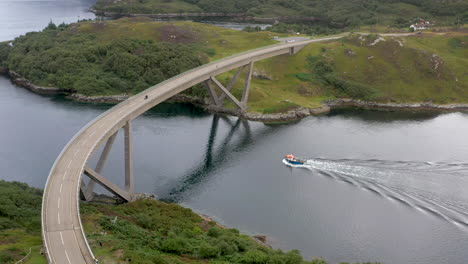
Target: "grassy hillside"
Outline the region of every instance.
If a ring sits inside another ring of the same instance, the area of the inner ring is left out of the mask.
[[[50,26],[42,32],[28,34],[15,40],[12,46],[0,43],[0,63],[40,85],[53,86],[87,95],[134,94],[181,72],[211,61],[244,51],[277,43],[272,37],[278,35],[270,32],[244,32],[226,29],[204,24],[185,22],[162,23],[143,18],[129,18],[112,21],[92,21],[60,26]],[[284,55],[255,63],[253,81],[249,98],[249,110],[262,113],[272,113],[284,111],[297,106],[318,107],[326,100],[337,98],[352,98],[383,102],[426,102],[443,103],[468,102],[468,60],[467,47],[468,35],[463,31],[434,33],[428,32],[407,37],[391,37],[372,34],[366,36],[352,35],[337,41],[321,42],[310,45],[294,56]],[[241,97],[244,78],[242,74],[233,91],[236,96]],[[234,69],[217,77],[226,85],[235,73]],[[200,85],[188,92],[193,95],[207,96],[205,88]]]
[[[254,78],[248,107],[253,111],[268,113],[282,111],[295,106],[318,107],[323,100],[338,98],[353,98],[383,102],[424,102],[445,103],[468,102],[468,35],[460,33],[448,33],[441,35],[433,33],[425,33],[408,37],[386,37],[372,45],[379,36],[375,35],[362,36],[354,35],[338,41],[316,43],[308,46],[293,56],[280,56],[256,63],[255,72],[269,79]],[[242,81],[240,81],[233,93],[241,97]],[[226,83],[234,73],[224,74],[224,79]]]
[[[287,59],[282,57],[274,58],[258,64],[258,68],[270,73],[279,82],[261,82],[265,86],[277,85],[282,86],[289,85],[288,93],[296,91],[296,95],[292,95],[288,99],[299,104],[305,104],[301,99],[315,96],[351,97],[377,101],[404,102],[416,102],[431,101],[438,103],[468,102],[468,52],[467,48],[468,36],[453,34],[440,35],[430,34],[424,34],[405,38],[389,37],[383,37],[381,41],[376,42],[378,35],[361,36],[355,35],[335,42],[315,44],[307,47],[296,56]]]
[[[438,25],[459,24],[467,23],[468,17],[468,3],[464,0],[453,0],[449,1],[439,0],[397,0],[391,1],[383,0],[269,0],[148,0],[98,0],[95,9],[125,14],[125,13],[190,13],[197,12],[240,13],[256,17],[279,17],[283,16],[296,17],[313,17],[319,20],[314,23],[324,27],[340,28],[379,24],[384,25],[402,26],[407,27],[410,20],[419,17],[434,20]]]
[[[23,183],[15,182],[7,182],[0,179],[0,263],[15,263],[27,255],[30,249],[32,253],[25,263],[32,263],[37,264],[46,263],[45,257],[40,254],[42,244],[40,222],[40,216],[42,196],[42,191],[38,189],[30,187]]]

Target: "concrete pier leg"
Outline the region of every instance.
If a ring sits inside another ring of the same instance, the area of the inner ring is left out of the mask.
[[[234,76],[231,80],[229,84],[226,88],[229,91],[231,91],[235,84],[238,78],[243,70],[246,66],[247,65],[244,65],[240,67]],[[221,104],[223,104],[226,97],[226,94],[222,93],[218,98]]]
[[[124,126],[125,136],[125,185],[126,191],[133,195],[134,192],[134,184],[133,163],[133,145],[131,136],[131,132],[132,128],[131,121],[127,121],[126,125]]]
[[[95,170],[97,173],[101,174],[103,168],[115,140],[118,133],[119,132],[116,132],[108,139],[99,159],[96,167]],[[90,180],[86,188],[85,195],[85,200],[88,201],[92,200],[94,197],[94,189],[96,182],[92,180]]]
[[[248,67],[249,67],[245,81],[245,85],[243,93],[241,102],[242,104],[242,108],[243,110],[247,110],[247,105],[250,87],[251,86],[251,82],[253,69],[253,62],[250,62]]]
[[[210,78],[212,82],[216,84],[226,96],[240,108],[242,108],[242,104],[223,86],[214,76],[211,76]]]
[[[205,85],[207,88],[210,94],[211,98],[213,102],[216,106],[221,106],[221,101],[220,101],[214,88],[211,83],[211,80],[207,80],[206,82],[205,80]]]

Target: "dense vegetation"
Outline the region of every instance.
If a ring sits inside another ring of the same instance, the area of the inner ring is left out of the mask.
[[[229,30],[212,31],[212,26],[200,26],[195,28],[193,24],[187,23],[180,26],[167,23],[156,23],[146,19],[123,19],[116,21],[93,21],[67,25],[63,24],[56,26],[52,23],[41,32],[32,32],[15,39],[13,43],[0,43],[0,65],[11,69],[38,85],[49,87],[57,87],[67,91],[90,95],[134,94],[173,76],[208,62],[210,57],[224,56],[224,50],[228,49],[230,53],[273,43],[270,37],[255,38],[255,36],[240,32],[233,33]],[[200,93],[196,89],[192,89],[192,93]],[[237,35],[244,35],[240,39]]]
[[[99,0],[96,5],[96,9],[120,13],[173,13],[196,12],[241,13],[256,17],[278,17],[282,16],[299,17],[312,17],[318,20],[314,24],[322,27],[337,28],[353,27],[363,25],[370,25],[377,24],[407,27],[410,20],[419,17],[434,20],[440,25],[468,23],[468,2],[464,0],[453,0],[449,1],[441,0],[331,0],[327,1],[319,0],[193,0],[123,0],[119,1],[109,0]]]
[[[34,83],[39,85],[56,87],[87,95],[103,95],[120,93],[134,94],[175,75],[201,65],[200,57],[187,45],[171,44],[120,36],[107,42],[99,42],[95,34],[82,33],[78,34],[74,33],[75,28],[70,28],[66,25],[61,25],[57,27],[52,23],[41,32],[34,32],[15,39],[14,46],[10,48],[7,60],[2,62],[9,68],[14,70]],[[0,48],[0,52],[6,49],[5,44]],[[0,59],[6,56],[4,52],[0,54]]]
[[[7,182],[0,179],[0,263],[14,263],[26,255],[31,247],[34,247],[31,260],[35,261],[29,263],[46,263],[44,258],[39,254],[40,248],[42,244],[41,235],[41,227],[40,216],[42,196],[42,191],[38,189],[29,187],[27,184],[16,182]]]

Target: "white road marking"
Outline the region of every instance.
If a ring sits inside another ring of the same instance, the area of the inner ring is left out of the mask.
[[[58,201],[58,210],[60,207],[60,200],[61,198],[59,196]]]
[[[77,149],[74,154],[74,159],[75,157],[79,151],[78,149]]]
[[[62,179],[65,180],[65,178],[68,172],[68,168],[63,175]]]
[[[58,220],[58,224],[60,224],[60,215],[58,211],[57,216]]]
[[[63,184],[61,182],[60,187],[59,193],[60,192],[61,194]]]
[[[67,168],[68,170],[72,162],[72,160],[70,160],[68,165]]]
[[[64,242],[62,232],[59,232],[60,234],[62,245],[64,245]]]
[[[68,263],[70,263],[71,264],[67,251],[65,250],[66,257],[68,261]]]

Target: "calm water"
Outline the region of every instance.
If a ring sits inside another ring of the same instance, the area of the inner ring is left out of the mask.
[[[468,222],[468,161],[468,144],[466,138],[468,127],[468,115],[463,113],[448,113],[444,114],[359,111],[336,112],[328,116],[307,118],[295,124],[270,126],[259,123],[242,121],[232,117],[217,117],[186,105],[162,105],[134,121],[136,191],[156,193],[162,199],[174,201],[210,215],[225,224],[251,234],[261,233],[269,236],[276,246],[284,249],[299,248],[306,257],[321,256],[333,263],[341,261],[380,261],[386,263],[467,263],[468,230],[462,222]],[[61,98],[39,96],[11,84],[8,79],[0,77],[0,178],[25,182],[43,188],[50,168],[64,145],[80,128],[109,107],[74,103]],[[51,18],[58,17],[72,21],[86,12],[89,2],[72,1],[36,2],[36,8],[27,9],[32,2],[0,1],[0,39],[10,39],[16,35],[45,26]],[[103,174],[119,184],[123,184],[123,139],[120,133]],[[288,168],[281,161],[282,155],[290,152],[309,159],[309,165],[302,168]]]

